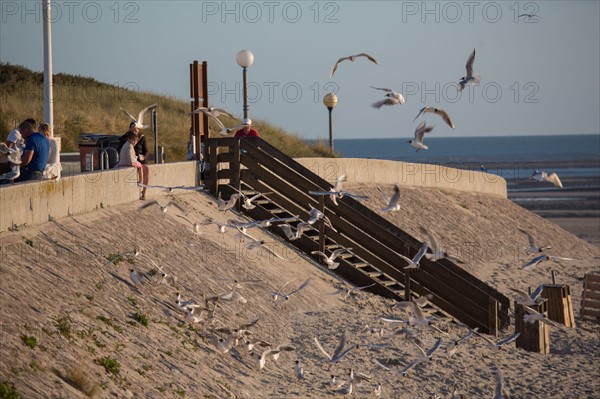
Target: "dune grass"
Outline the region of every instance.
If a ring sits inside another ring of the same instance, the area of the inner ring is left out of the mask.
[[[61,136],[62,152],[78,152],[79,135],[83,133],[97,133],[119,135],[127,130],[129,122],[128,118],[119,108],[123,108],[136,117],[140,109],[154,103],[158,103],[157,118],[158,144],[165,147],[166,161],[171,162],[185,160],[190,123],[188,102],[164,95],[137,91],[133,88],[120,87],[98,81],[92,78],[65,74],[55,74],[53,80],[54,114],[54,133]],[[7,134],[23,120],[32,117],[38,121],[42,121],[44,96],[43,73],[32,71],[24,67],[0,62],[0,140],[5,140]],[[309,145],[299,137],[288,133],[284,129],[272,125],[266,121],[254,120],[255,126],[263,138],[291,157],[329,157],[333,156],[326,145],[319,143]],[[151,153],[154,147],[153,132],[147,128],[144,132]],[[224,119],[225,126],[238,126],[242,122],[238,120]]]

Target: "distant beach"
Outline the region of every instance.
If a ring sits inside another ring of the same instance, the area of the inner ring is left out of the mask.
[[[431,149],[417,153],[401,139],[341,140],[336,141],[336,151],[347,157],[373,158],[442,165],[462,169],[480,171],[485,168],[488,173],[501,176],[507,180],[508,198],[517,204],[557,224],[566,230],[596,246],[600,246],[600,137],[596,135],[562,136],[482,137],[461,137],[457,138],[441,137],[432,137],[427,141]],[[563,185],[563,190],[549,183],[540,183],[527,179],[535,169],[558,173]]]

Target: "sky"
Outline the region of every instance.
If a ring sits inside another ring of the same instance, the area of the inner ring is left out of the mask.
[[[239,50],[250,49],[256,60],[248,69],[249,117],[268,121],[306,139],[328,139],[328,111],[321,101],[326,93],[335,92],[340,101],[333,111],[334,138],[410,138],[421,119],[436,125],[435,133],[446,136],[492,136],[519,135],[600,134],[600,1],[587,1],[227,1],[52,1],[53,72],[85,76],[130,89],[166,94],[189,102],[189,64],[195,60],[208,62],[209,103],[242,116],[242,68],[234,61]],[[42,1],[0,1],[0,61],[43,71]],[[459,93],[455,87],[465,72],[465,62],[473,49],[477,49],[474,67],[482,82]],[[369,86],[391,88],[405,95],[406,104],[375,109],[370,106],[386,94]],[[442,108],[448,112],[457,128],[452,129],[432,114],[412,121],[423,106]],[[377,65],[364,58],[342,62],[332,79],[329,75],[338,58],[363,52],[373,55],[382,65]]]

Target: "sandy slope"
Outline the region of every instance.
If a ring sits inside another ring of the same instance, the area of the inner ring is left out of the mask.
[[[47,223],[0,236],[2,261],[0,268],[0,297],[2,332],[0,343],[0,381],[11,381],[24,398],[82,398],[82,380],[95,390],[95,397],[176,398],[336,397],[325,386],[330,373],[345,378],[348,368],[374,376],[372,381],[354,387],[353,397],[369,397],[376,384],[381,382],[385,398],[428,398],[435,394],[448,398],[454,385],[467,397],[492,398],[495,384],[495,368],[500,369],[513,398],[593,398],[600,389],[600,374],[596,363],[600,353],[600,325],[579,320],[581,282],[585,272],[600,272],[600,250],[509,201],[492,197],[427,189],[403,189],[401,210],[389,218],[404,230],[422,239],[421,226],[430,229],[451,253],[467,261],[466,269],[510,296],[509,286],[524,289],[550,281],[550,270],[558,271],[558,282],[571,285],[577,325],[575,329],[550,329],[551,355],[530,353],[511,347],[498,352],[488,349],[481,338],[470,339],[450,360],[445,356],[445,342],[467,332],[465,328],[445,321],[437,324],[449,337],[429,329],[417,335],[428,349],[440,336],[444,345],[428,363],[417,366],[407,378],[398,372],[418,355],[415,345],[399,336],[385,341],[365,327],[384,328],[384,336],[394,328],[379,321],[380,315],[389,314],[385,300],[362,291],[345,301],[340,295],[327,295],[345,284],[314,262],[277,241],[270,246],[288,260],[281,260],[263,251],[248,251],[230,231],[221,236],[214,225],[203,227],[201,236],[193,235],[190,224],[179,216],[173,207],[164,216],[156,206],[139,211],[137,203]],[[216,352],[205,337],[211,327],[235,326],[261,316],[251,335],[275,344],[292,344],[298,351],[283,353],[276,364],[269,358],[263,372],[258,372],[251,357],[240,347],[225,356]],[[174,306],[175,293],[201,301],[203,297],[230,291],[233,279],[263,279],[265,284],[245,284],[237,290],[248,300],[247,304],[222,302],[211,322],[190,325]],[[552,254],[580,259],[576,262],[546,263],[528,272],[521,267],[530,258],[521,251],[527,240],[519,227],[529,230],[541,244],[552,245]],[[130,266],[147,271],[153,266],[148,257],[178,278],[177,286],[149,285],[136,289],[128,278]],[[336,364],[325,363],[312,340],[316,335],[327,351],[333,351],[342,332],[348,331],[351,343],[369,344],[388,343],[386,348],[363,346]],[[218,220],[239,216],[219,214],[204,194],[178,194],[175,199],[189,210],[189,219],[202,222],[208,215]],[[310,277],[312,284],[286,302],[272,302],[270,294],[287,281],[291,290]],[[346,185],[346,189],[364,192],[371,197],[366,203],[379,210],[384,204],[375,187]],[[136,246],[145,254],[114,265],[106,263],[107,255],[129,251]],[[117,359],[120,369],[114,376],[98,364],[102,358]],[[307,378],[299,382],[293,373],[295,359],[301,359]],[[35,336],[38,345],[32,350],[23,343],[22,336]],[[250,234],[267,241],[276,240],[267,233],[254,230]],[[132,318],[136,312],[148,318],[147,328]],[[377,368],[373,359],[387,363],[392,371]],[[394,310],[395,316],[408,317],[406,311]]]

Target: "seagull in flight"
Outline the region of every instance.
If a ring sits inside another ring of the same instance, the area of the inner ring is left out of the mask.
[[[325,253],[324,253],[320,251],[312,251],[311,254],[316,255],[320,255],[328,266],[328,268],[332,270],[337,268],[340,264],[338,262],[334,262],[337,257],[346,252],[348,252],[352,250],[352,248],[342,248],[334,250],[328,257]]]
[[[520,332],[518,332],[514,334],[513,335],[503,339],[496,342],[493,341],[486,336],[486,335],[476,332],[476,335],[482,338],[488,343],[489,347],[496,350],[500,350],[502,346],[503,346],[514,341],[520,336]]]
[[[119,109],[129,116],[132,122],[135,122],[135,127],[139,129],[143,129],[148,127],[150,125],[143,125],[143,119],[145,114],[149,111],[154,109],[159,105],[157,104],[153,104],[141,110],[138,115],[137,119],[132,115],[122,108]]]
[[[432,252],[433,253],[426,253],[425,255],[426,259],[430,260],[435,262],[444,258],[452,261],[456,263],[465,263],[460,260],[456,258],[451,256],[445,251],[441,248],[433,236],[425,229],[426,238],[427,236],[426,241],[428,245]]]
[[[291,241],[298,239],[302,236],[303,232],[313,228],[312,226],[304,222],[299,222],[295,230],[288,224],[280,224],[278,225],[284,232],[288,240]]]
[[[241,206],[247,210],[251,210],[255,208],[257,206],[252,203],[252,202],[264,195],[266,199],[266,195],[272,194],[272,192],[268,192],[266,193],[258,193],[251,197],[249,197],[241,193],[241,197],[243,202]]]
[[[413,258],[414,259],[410,259],[403,255],[399,254],[398,255],[406,261],[408,262],[407,266],[404,267],[404,269],[416,269],[420,267],[419,263],[423,257],[426,253],[428,248],[428,243],[429,242],[425,241],[417,253]]]
[[[346,60],[353,62],[358,58],[361,57],[365,57],[372,62],[380,66],[380,62],[378,61],[373,57],[366,53],[359,53],[361,54],[352,55],[345,57],[340,58],[335,64],[330,74],[330,78],[333,78],[332,77],[336,71],[340,63]]]
[[[518,229],[522,232],[528,236],[529,245],[530,246],[525,248],[526,252],[529,253],[539,253],[543,252],[547,249],[551,249],[551,246],[546,246],[538,247],[533,236],[528,232],[522,229]]]
[[[534,180],[540,182],[548,181],[558,187],[563,188],[563,186],[558,176],[555,172],[549,174],[546,172],[538,170],[536,170],[529,176],[529,180]]]
[[[542,255],[533,259],[522,267],[525,271],[531,269],[539,264],[543,261],[551,260],[554,261],[564,260],[569,261],[574,261],[577,259],[571,258],[560,257],[554,256],[546,255]]]
[[[235,119],[235,117],[224,109],[212,107],[201,107],[188,114],[196,114],[201,113],[205,115],[216,123],[219,128],[219,134],[225,135],[230,133],[231,129],[226,128],[222,122],[218,118],[219,116],[224,115],[230,118]]]
[[[377,186],[377,188],[385,197],[388,204],[386,207],[381,209],[381,211],[386,212],[398,211],[400,208],[399,199],[400,201],[400,192],[398,184],[394,184],[394,192],[392,196],[388,199],[387,196],[379,186]]]
[[[333,295],[343,293],[345,293],[344,298],[344,299],[348,299],[352,292],[354,291],[363,290],[367,288],[373,287],[376,283],[374,283],[366,286],[356,287],[346,288],[342,288],[333,292],[329,293],[329,295]]]
[[[337,363],[353,350],[356,349],[357,345],[352,345],[347,348],[346,347],[348,339],[348,334],[345,330],[340,339],[338,345],[332,354],[327,353],[322,346],[316,336],[312,337],[317,347],[326,358],[332,363]]]
[[[174,193],[176,190],[197,191],[202,191],[206,189],[202,186],[170,186],[172,187],[157,185],[147,185],[142,183],[138,183],[138,187],[149,188],[158,189],[163,190],[170,194]]]
[[[335,192],[333,188],[328,191],[309,191],[309,195],[322,196],[329,195],[333,203],[337,206],[337,198],[341,199],[345,196],[358,200],[364,200],[368,198],[367,196],[359,195],[351,193],[344,191],[336,191]]]
[[[455,126],[447,112],[441,109],[427,106],[422,108],[421,109],[417,115],[413,120],[413,121],[417,119],[420,115],[427,113],[433,113],[438,115],[442,117],[442,118],[450,127],[454,129],[456,127]]]
[[[541,294],[544,289],[544,285],[540,285],[535,291],[530,294],[521,290],[514,288],[510,289],[517,294],[515,300],[519,304],[528,306],[537,305],[545,299],[540,297]]]
[[[414,134],[414,139],[408,141],[409,144],[416,149],[417,152],[422,149],[428,149],[428,146],[424,145],[423,142],[425,133],[429,133],[433,130],[434,126],[427,126],[424,120],[417,127]]]
[[[311,207],[309,214],[310,217],[307,222],[308,224],[312,225],[320,219],[323,219],[326,225],[330,227],[333,231],[337,232],[331,223],[331,222],[327,216],[322,212],[315,208],[311,205],[309,203],[310,209]]]
[[[333,188],[333,191],[342,191],[342,183],[348,180],[346,174],[343,174],[337,178],[336,181],[336,182]]]
[[[178,209],[185,214],[187,214],[187,211],[177,203],[173,201],[169,201],[166,205],[162,205],[158,200],[153,200],[141,206],[139,209],[144,209],[156,204],[160,207],[163,214],[166,214],[168,207],[172,205]]]
[[[372,104],[372,107],[378,109],[385,105],[390,106],[399,104],[401,105],[405,103],[406,101],[404,97],[401,93],[395,92],[394,90],[387,88],[381,88],[370,86],[372,88],[377,90],[381,90],[386,92],[385,96],[386,98],[382,100],[376,102]]]
[[[470,55],[467,61],[466,66],[466,76],[462,77],[459,82],[459,91],[462,91],[468,83],[478,84],[480,81],[480,75],[474,75],[473,70],[473,65],[475,58],[475,48]]]
[[[220,211],[226,212],[228,210],[234,208],[237,201],[241,196],[241,194],[237,193],[231,194],[231,195],[228,201],[226,201],[221,198],[221,194],[219,190],[217,201],[216,200],[217,205],[217,209]]]

